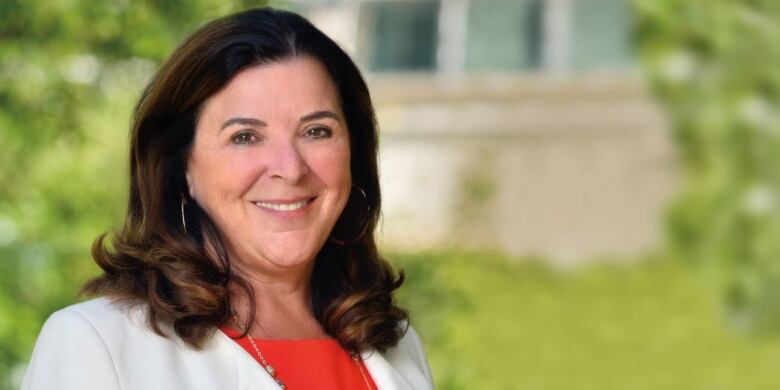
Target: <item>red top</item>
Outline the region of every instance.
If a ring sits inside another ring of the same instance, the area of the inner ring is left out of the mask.
[[[366,379],[372,390],[378,389],[361,359],[357,364],[335,339],[272,340],[266,339],[253,339],[267,362],[275,369],[276,375],[285,385],[288,390],[310,389],[367,390]],[[235,330],[225,327],[221,327],[222,332],[231,337],[253,357],[256,361],[261,362],[247,337],[234,339],[241,334]],[[366,375],[364,379],[360,370]]]

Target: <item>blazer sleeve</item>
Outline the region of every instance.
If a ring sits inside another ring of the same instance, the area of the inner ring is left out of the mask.
[[[120,390],[119,379],[108,348],[95,327],[79,313],[73,310],[63,309],[51,315],[44,325],[38,338],[21,386],[21,390],[49,390],[53,389],[70,390]]]

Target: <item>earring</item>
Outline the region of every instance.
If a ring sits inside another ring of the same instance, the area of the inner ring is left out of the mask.
[[[183,228],[185,233],[187,232],[186,222],[185,215],[184,211],[185,203],[186,202],[184,197],[182,197],[181,200],[180,204],[181,212],[181,219]]]
[[[331,232],[329,239],[335,243],[342,246],[355,243],[364,236],[368,228],[369,220],[371,209],[370,205],[366,205],[366,217],[364,222],[363,227],[358,235],[353,239],[348,241],[337,239],[332,236],[333,232]],[[359,186],[353,183],[352,186],[358,189],[359,192],[367,202],[368,198],[366,192]]]

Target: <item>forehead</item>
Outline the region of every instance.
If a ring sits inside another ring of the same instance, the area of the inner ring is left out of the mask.
[[[284,110],[298,113],[326,109],[334,110],[340,112],[339,94],[330,76],[323,65],[315,59],[308,57],[295,57],[260,65],[252,66],[239,72],[219,91],[213,95],[204,103],[203,114],[214,113],[221,113],[226,115],[243,113]]]

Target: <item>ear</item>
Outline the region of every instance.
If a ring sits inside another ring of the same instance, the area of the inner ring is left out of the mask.
[[[192,199],[196,199],[193,183],[193,179],[188,169],[185,173],[185,176],[187,184],[189,196]]]

